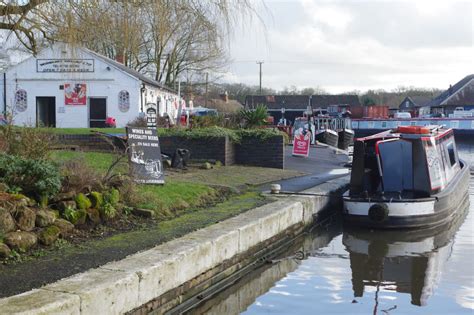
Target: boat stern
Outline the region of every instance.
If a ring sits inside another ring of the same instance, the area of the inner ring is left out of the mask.
[[[392,200],[382,201],[377,201],[354,199],[344,196],[344,217],[345,221],[355,225],[376,228],[398,228],[417,227],[429,225],[435,223],[438,219],[435,212],[435,206],[436,200],[431,198],[427,200],[413,201]]]

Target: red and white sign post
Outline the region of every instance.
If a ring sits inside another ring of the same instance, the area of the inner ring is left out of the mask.
[[[292,155],[295,156],[302,156],[307,157],[309,156],[309,152],[311,137],[311,132],[307,131],[305,135],[301,133],[299,134],[294,136],[293,144],[293,148]]]

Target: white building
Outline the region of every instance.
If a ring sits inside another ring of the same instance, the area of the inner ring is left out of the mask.
[[[103,127],[108,117],[115,118],[117,127],[122,127],[142,113],[146,113],[149,120],[154,120],[156,115],[176,117],[180,98],[174,90],[168,88],[138,72],[131,69],[118,62],[84,48],[76,47],[62,43],[58,43],[44,50],[35,57],[31,57],[18,64],[11,67],[4,73],[0,75],[0,111],[5,111],[13,114],[14,125],[45,126],[69,128]],[[185,102],[181,99],[182,109],[186,108]]]

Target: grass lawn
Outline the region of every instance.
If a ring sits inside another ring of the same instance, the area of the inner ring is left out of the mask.
[[[94,152],[63,151],[51,151],[51,160],[61,163],[70,160],[74,158],[84,158],[87,164],[93,168],[101,173],[105,173],[109,167],[116,158],[116,155],[110,153]],[[128,172],[127,160],[124,158],[124,164],[117,170],[123,173]]]
[[[191,164],[188,170],[165,170],[165,185],[137,185],[139,201],[133,206],[153,210],[157,213],[158,217],[165,218],[173,217],[184,212],[188,209],[199,207],[219,200],[223,190],[215,187],[226,187],[239,190],[243,186],[254,186],[273,181],[297,176],[304,174],[297,171],[264,168],[260,167],[232,166],[221,166],[208,170],[200,169],[198,165]],[[116,156],[111,153],[64,151],[53,151],[51,157],[54,161],[61,162],[76,158],[82,157],[90,167],[91,167],[104,175]],[[129,168],[125,157],[122,163],[116,168],[115,172],[127,173]]]
[[[163,185],[137,185],[137,192],[140,196],[139,201],[135,206],[155,211],[159,217],[173,217],[175,212],[191,207],[198,207],[218,199],[218,191],[206,184],[176,180],[172,178],[166,178],[166,183]],[[51,159],[59,163],[76,158],[83,158],[87,164],[101,174],[105,174],[112,162],[116,159],[116,155],[110,153],[92,152],[62,151],[53,151],[51,154]],[[122,162],[116,167],[115,172],[124,173],[128,173],[128,167],[127,160],[125,157]]]
[[[246,166],[234,165],[222,167],[215,167],[209,170],[199,169],[201,168],[191,166],[187,171],[177,171],[171,170],[166,174],[175,180],[199,183],[237,188],[246,185],[256,186],[261,184],[283,179],[304,175],[304,173],[298,171],[269,168]]]
[[[125,128],[41,128],[48,132],[50,132],[56,134],[77,135],[83,135],[90,134],[93,132],[98,132],[114,134],[125,134]]]

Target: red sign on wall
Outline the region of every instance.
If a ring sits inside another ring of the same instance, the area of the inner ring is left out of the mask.
[[[67,83],[64,85],[65,97],[65,105],[86,105],[87,103],[86,90],[87,92],[86,86],[87,85],[83,83],[77,84],[71,84]]]
[[[303,156],[308,157],[309,153],[311,134],[311,132],[306,132],[306,134],[301,133],[297,135],[294,136],[293,144],[293,148],[292,155],[297,156]]]

